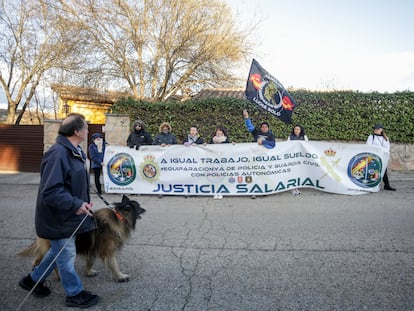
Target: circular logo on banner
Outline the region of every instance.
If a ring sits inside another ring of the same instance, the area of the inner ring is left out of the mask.
[[[348,175],[352,182],[361,187],[366,188],[371,188],[377,186],[381,182],[382,160],[378,155],[370,153],[361,153],[354,156],[349,162],[347,171]]]
[[[157,162],[155,161],[155,157],[151,155],[148,155],[144,157],[144,162],[140,164],[140,174],[143,179],[148,181],[151,183],[158,180],[159,176],[159,166]]]
[[[109,161],[107,167],[108,174],[111,181],[117,185],[121,186],[125,186],[131,184],[135,179],[136,175],[136,171],[135,164],[133,158],[129,154],[125,153],[120,153],[113,156]]]

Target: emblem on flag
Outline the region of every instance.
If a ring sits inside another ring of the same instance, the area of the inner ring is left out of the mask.
[[[277,117],[282,121],[288,124],[291,124],[291,116],[294,109],[297,105],[296,103],[289,93],[277,79],[270,74],[253,58],[247,82],[245,93],[247,99],[255,105]]]

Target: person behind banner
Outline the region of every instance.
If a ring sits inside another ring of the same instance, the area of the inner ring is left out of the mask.
[[[92,136],[92,143],[88,146],[89,156],[91,160],[91,167],[94,173],[94,180],[97,191],[100,194],[102,194],[102,189],[100,181],[100,178],[102,174],[102,169],[104,157],[106,142],[105,142],[101,133],[94,133]]]
[[[293,127],[293,128],[290,135],[288,137],[288,141],[295,141],[299,140],[308,141],[308,137],[306,136],[304,128],[300,125],[298,124]],[[298,188],[295,188],[291,190],[291,194],[296,195],[300,195],[301,193]]]
[[[228,138],[226,129],[222,126],[217,126],[213,135],[211,138],[209,143],[211,144],[230,143],[229,139]]]
[[[164,122],[160,125],[159,130],[159,134],[157,134],[154,138],[153,145],[159,145],[163,147],[168,146],[175,144],[178,144],[178,142],[175,135],[173,134],[172,133],[172,129],[171,125],[167,122]]]
[[[390,152],[390,143],[389,139],[384,130],[382,124],[376,124],[373,128],[373,134],[369,135],[367,139],[366,144],[371,145],[375,145],[379,146],[384,150],[388,152]],[[383,179],[384,185],[384,190],[396,191],[396,189],[392,187],[391,188],[386,168],[382,181]]]
[[[262,145],[266,148],[271,149],[275,147],[276,145],[275,137],[271,130],[269,128],[269,124],[266,122],[262,122],[259,129],[256,128],[249,117],[248,112],[245,108],[243,111],[243,116],[245,120],[245,124],[248,131],[252,134],[254,138],[253,141],[259,143],[257,144]]]
[[[194,126],[191,126],[189,133],[185,138],[184,136],[183,143],[186,147],[187,146],[195,145],[204,144],[204,142],[203,138],[199,135],[197,126],[193,125]]]
[[[134,121],[132,126],[133,130],[132,131],[129,135],[127,139],[127,146],[131,148],[134,148],[138,150],[141,145],[151,145],[153,144],[153,140],[150,134],[146,132],[146,126],[144,122],[139,119]]]
[[[301,140],[308,141],[308,137],[306,136],[304,128],[301,125],[297,124],[293,127],[293,128],[290,135],[288,137],[288,141],[295,140]]]
[[[230,141],[229,141],[226,129],[222,126],[217,126],[209,142],[211,144],[215,144],[230,143]],[[220,194],[215,194],[213,198],[216,199],[221,199],[224,197]]]

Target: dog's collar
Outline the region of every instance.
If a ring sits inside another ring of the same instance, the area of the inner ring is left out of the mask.
[[[125,218],[118,212],[120,211],[117,211],[114,207],[112,210],[115,214],[119,221],[125,221]]]

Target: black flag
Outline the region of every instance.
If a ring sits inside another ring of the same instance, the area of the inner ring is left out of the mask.
[[[247,99],[254,104],[277,117],[287,124],[291,124],[291,116],[294,109],[297,105],[296,103],[289,93],[277,79],[270,74],[253,58],[247,82],[245,93]]]

